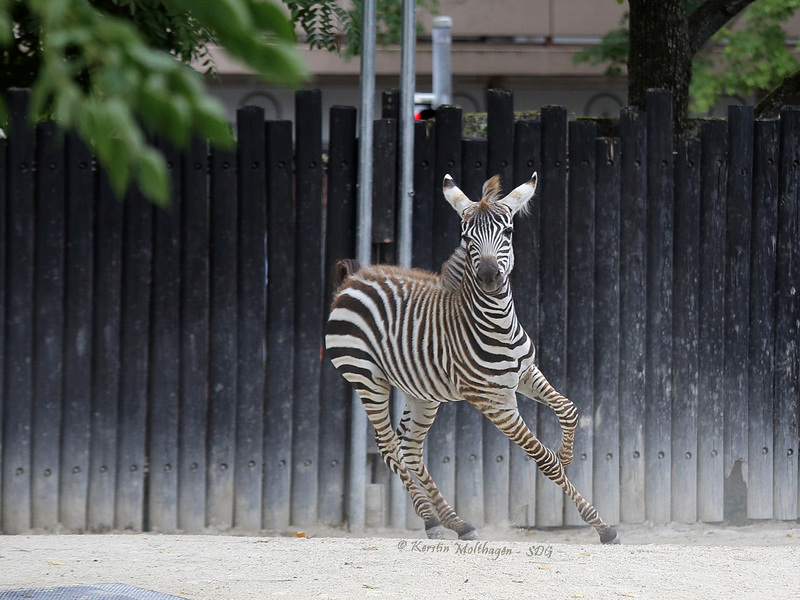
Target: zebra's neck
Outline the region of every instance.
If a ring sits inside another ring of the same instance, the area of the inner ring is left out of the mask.
[[[460,313],[465,309],[473,317],[474,325],[486,333],[494,335],[511,334],[515,331],[517,322],[510,283],[508,279],[498,291],[492,294],[485,293],[478,285],[474,274],[469,267],[465,244],[462,243],[442,266],[441,274],[443,286],[453,293],[452,297],[461,307]]]
[[[488,294],[481,289],[473,273],[465,270],[459,295],[463,304],[468,307],[478,327],[488,333],[513,333],[517,321],[511,288],[509,279],[505,282],[501,288],[492,294]]]

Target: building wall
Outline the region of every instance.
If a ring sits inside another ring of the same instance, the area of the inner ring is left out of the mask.
[[[606,32],[619,26],[628,5],[611,0],[504,0],[498,3],[479,0],[439,0],[439,14],[453,18],[451,60],[453,79],[453,103],[461,107],[465,113],[485,112],[485,90],[496,87],[514,90],[515,110],[532,111],[549,104],[564,105],[571,114],[592,116],[614,116],[626,102],[627,92],[625,78],[609,79],[603,75],[604,67],[574,63],[574,55],[589,45],[596,44]],[[215,56],[219,77],[210,83],[213,93],[224,102],[232,119],[237,108],[249,104],[261,105],[269,118],[290,119],[294,118],[293,91],[267,85],[251,75],[249,71],[219,52]],[[324,51],[300,48],[314,76],[306,87],[321,88],[326,130],[329,106],[340,104],[356,106],[360,104],[358,58],[349,59]],[[377,49],[376,58],[376,110],[380,111],[380,93],[399,88],[400,47],[393,45]],[[432,54],[429,36],[418,39],[416,60],[417,92],[431,91]],[[800,14],[786,26],[789,40],[800,38],[800,19]],[[430,32],[432,16],[420,10],[417,17],[425,32]],[[723,102],[713,114],[725,115],[728,102],[739,104],[753,99],[732,98]]]

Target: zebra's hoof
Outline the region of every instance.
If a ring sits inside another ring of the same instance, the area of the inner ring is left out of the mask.
[[[477,532],[474,528],[470,530],[459,535],[459,539],[464,540],[477,540],[478,536]]]
[[[436,525],[426,530],[427,537],[430,539],[442,539],[444,536],[445,530],[442,525]]]
[[[621,544],[620,538],[615,529],[611,528],[605,534],[601,535],[601,543],[606,544]]]

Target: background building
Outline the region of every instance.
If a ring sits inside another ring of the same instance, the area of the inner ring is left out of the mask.
[[[573,56],[588,44],[597,44],[604,33],[618,26],[627,7],[610,0],[505,0],[499,3],[490,3],[480,0],[439,0],[439,14],[453,18],[452,39],[453,102],[467,113],[485,111],[485,90],[493,86],[514,90],[516,110],[536,110],[547,104],[563,104],[571,112],[584,115],[615,115],[626,99],[625,79],[610,79],[602,75],[605,68],[573,63]],[[236,108],[249,104],[261,105],[271,119],[293,119],[295,99],[291,90],[264,85],[245,68],[219,53],[215,58],[219,76],[211,85],[213,91],[225,103],[232,115]],[[359,59],[348,59],[320,50],[310,51],[306,48],[302,51],[311,68],[313,79],[308,85],[322,89],[324,109],[336,104],[359,105]],[[378,48],[376,59],[376,88],[379,102],[381,92],[399,87],[400,57],[399,44]],[[431,15],[418,10],[418,19],[425,32],[417,44],[417,91],[431,91]]]

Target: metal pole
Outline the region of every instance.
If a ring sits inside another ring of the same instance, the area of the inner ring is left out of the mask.
[[[359,155],[357,237],[356,259],[363,265],[371,263],[372,207],[372,174],[373,164],[372,155],[375,88],[375,60],[376,0],[363,0],[362,12],[361,83],[361,101]],[[363,529],[365,522],[366,459],[367,428],[366,414],[358,396],[354,391],[351,403],[351,430],[350,467],[348,497],[348,521],[351,529]]]
[[[452,103],[452,87],[450,53],[452,40],[451,36],[452,18],[448,16],[438,16],[433,19],[432,26],[432,76],[433,82],[434,104],[433,108],[437,108],[442,105],[446,105]]]
[[[399,203],[398,262],[400,266],[411,267],[412,261],[413,181],[414,129],[414,96],[416,84],[415,74],[416,6],[415,0],[403,0],[402,7],[401,73],[400,90],[400,162]],[[407,507],[409,498],[399,477],[393,477],[390,481],[390,525],[395,528],[405,528]],[[404,395],[395,389],[392,400],[392,417],[395,427],[400,422],[406,401]]]
[[[414,193],[413,186],[414,119],[414,95],[416,84],[415,72],[416,4],[415,0],[403,0],[401,62],[400,105],[400,141],[401,161],[399,194],[400,199],[398,250],[398,261],[401,266],[410,267],[412,262],[412,229]]]

